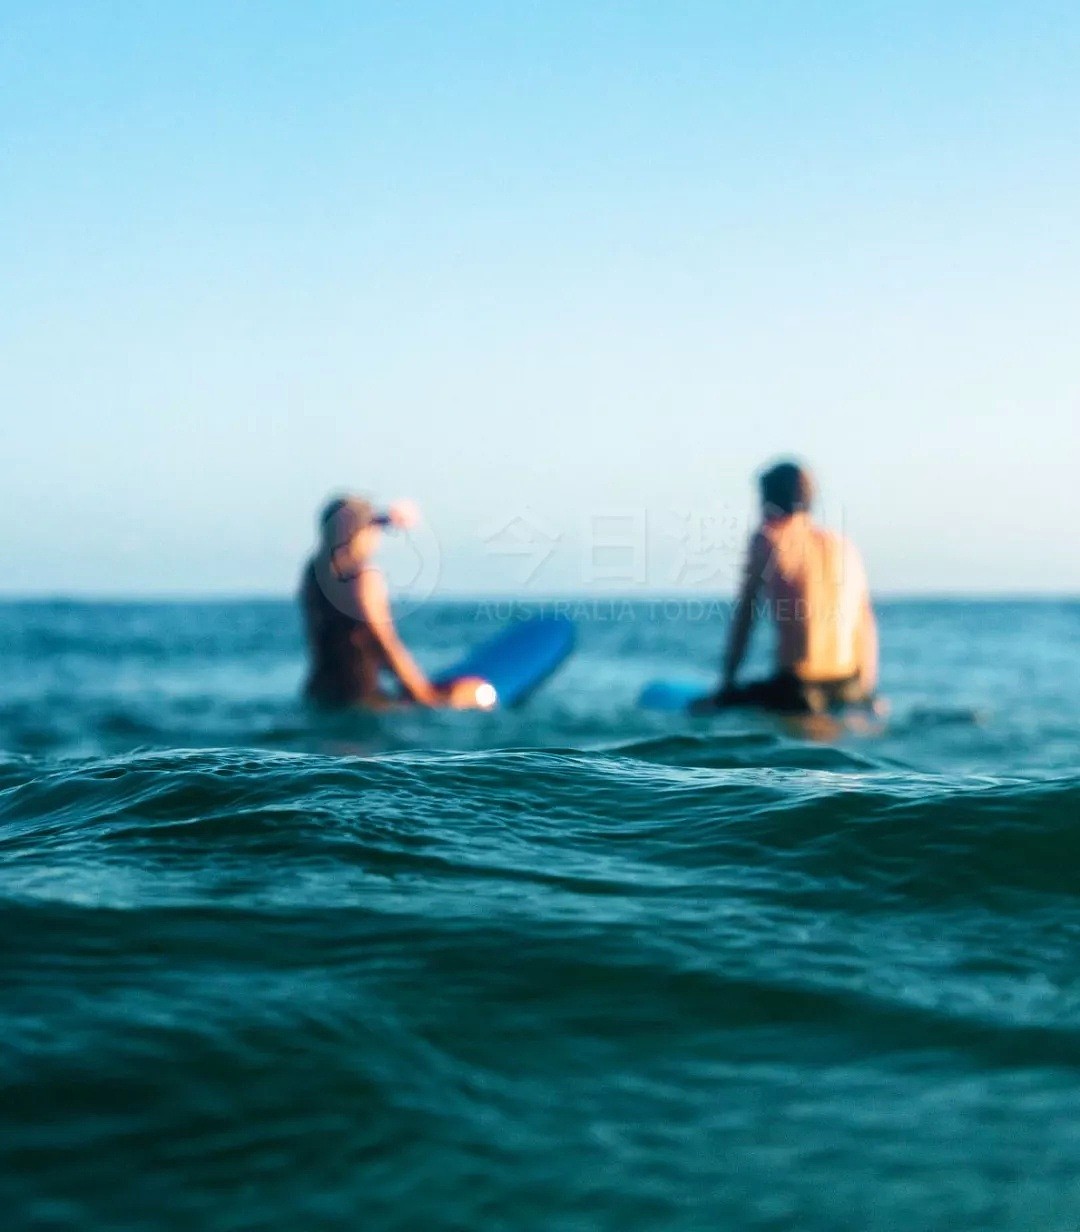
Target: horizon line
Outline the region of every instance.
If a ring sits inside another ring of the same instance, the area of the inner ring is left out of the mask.
[[[67,603],[103,604],[223,603],[236,602],[293,603],[296,595],[286,592],[254,591],[115,591],[64,592],[60,591],[0,591],[0,604]],[[570,602],[583,603],[659,603],[670,602],[733,603],[736,594],[703,593],[696,591],[658,591],[630,592],[553,591],[529,596],[516,592],[454,591],[422,600],[421,606],[436,603],[515,603],[525,606]],[[1008,590],[973,589],[967,591],[947,589],[905,590],[877,591],[872,597],[875,602],[918,601],[1080,601],[1080,590]]]

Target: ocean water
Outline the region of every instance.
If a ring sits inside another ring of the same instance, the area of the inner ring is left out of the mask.
[[[575,659],[518,713],[314,716],[296,701],[302,669],[301,631],[287,602],[0,605],[0,1202],[6,1228],[143,1230],[702,1229],[996,1229],[1076,1232],[1080,1210],[1080,602],[885,602],[880,611],[889,721],[869,730],[796,726],[746,715],[701,720],[638,711],[635,694],[650,677],[708,672],[723,636],[723,610],[707,603],[572,603],[581,631]],[[428,667],[445,664],[518,610],[505,603],[435,603],[407,618],[403,632]]]

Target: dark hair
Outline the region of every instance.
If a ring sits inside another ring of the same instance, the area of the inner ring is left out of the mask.
[[[353,515],[353,523],[356,530],[361,529],[375,520],[375,511],[370,502],[363,498],[348,496],[338,496],[326,502],[319,515],[319,526],[324,530],[333,517],[344,509],[349,509]]]
[[[812,477],[807,469],[791,461],[786,461],[777,464],[761,474],[759,481],[762,502],[766,509],[785,515],[810,509],[814,495],[814,487]]]
[[[337,497],[328,501],[324,506],[319,514],[318,521],[320,527],[324,528],[331,519],[344,507],[348,504],[348,497]]]

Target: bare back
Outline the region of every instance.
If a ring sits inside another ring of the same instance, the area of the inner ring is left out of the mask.
[[[766,520],[751,542],[752,567],[760,571],[762,594],[777,630],[777,666],[807,681],[840,679],[859,672],[859,629],[868,594],[865,571],[855,546],[842,536],[814,524],[808,514],[796,514],[786,518]]]

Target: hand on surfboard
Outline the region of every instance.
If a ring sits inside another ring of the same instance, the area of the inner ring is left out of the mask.
[[[490,709],[494,707],[498,699],[495,691],[491,684],[478,677],[465,676],[453,681],[441,688],[440,691],[445,707],[456,709]]]
[[[475,647],[455,664],[434,676],[431,681],[444,697],[443,705],[488,708],[492,706],[511,708],[519,705],[560,666],[572,650],[575,638],[573,622],[563,616],[538,615],[528,619],[512,621],[492,637]]]

